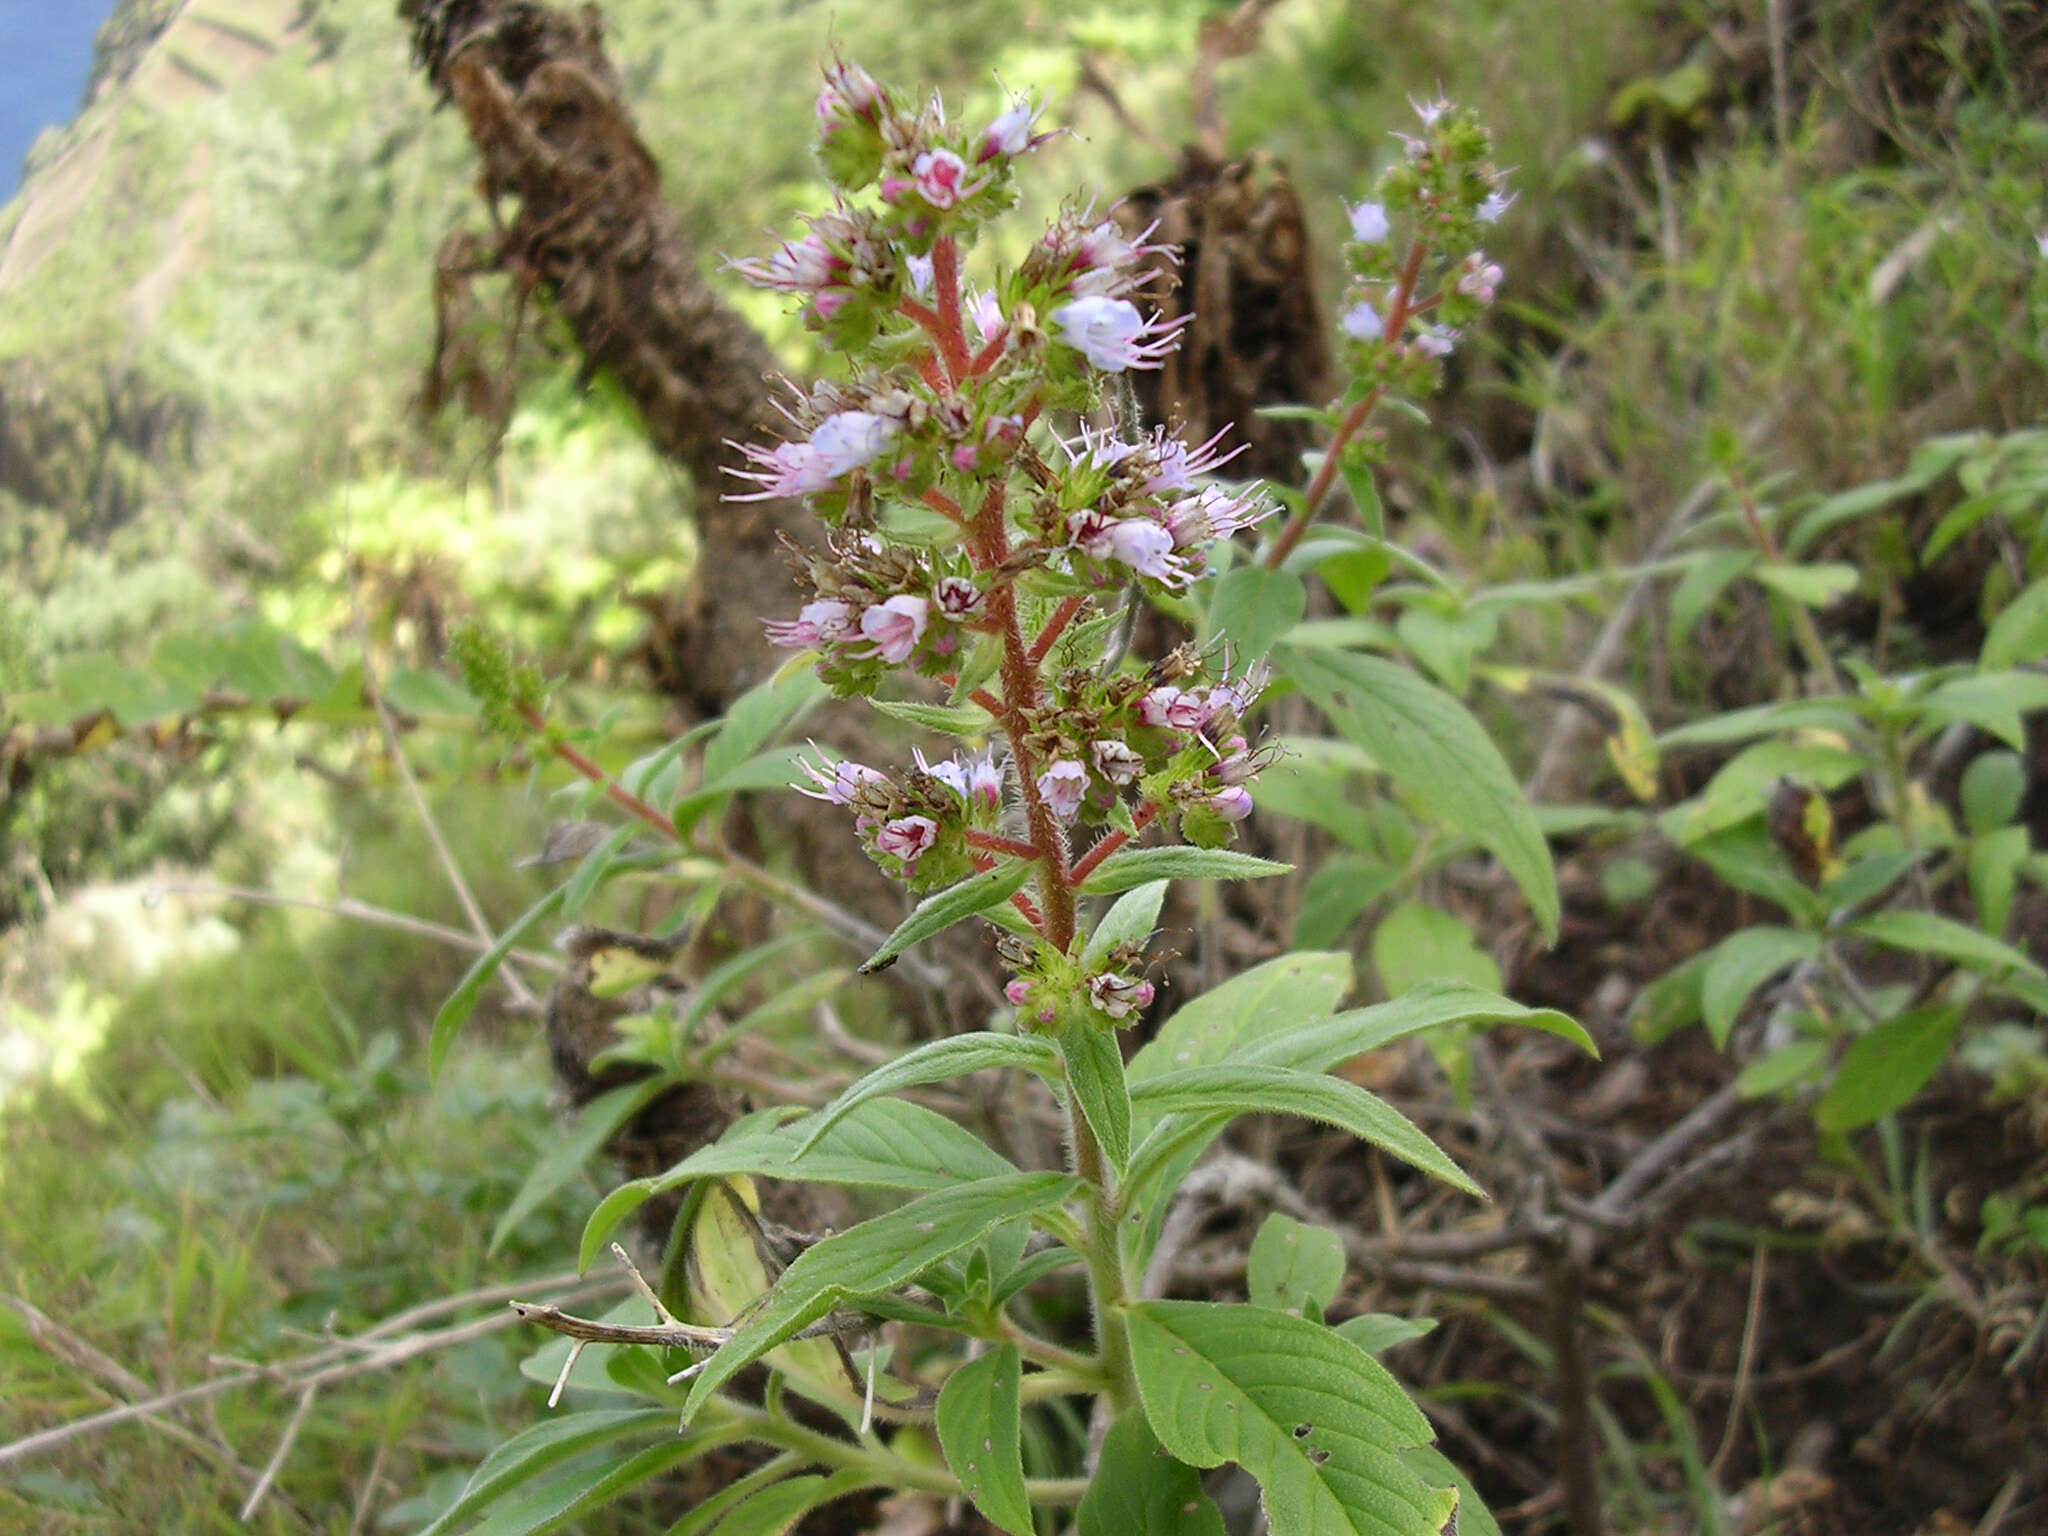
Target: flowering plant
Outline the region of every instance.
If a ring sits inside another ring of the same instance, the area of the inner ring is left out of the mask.
[[[804,595],[768,632],[836,692],[962,741],[955,752],[883,768],[818,752],[801,762],[802,792],[845,811],[870,858],[923,899],[867,961],[873,971],[950,925],[978,917],[997,926],[1009,1025],[935,1039],[879,1066],[809,1117],[757,1114],[667,1172],[616,1190],[585,1229],[585,1262],[626,1213],[660,1192],[693,1190],[680,1233],[688,1283],[657,1295],[654,1324],[601,1323],[525,1309],[576,1343],[610,1349],[609,1380],[681,1409],[685,1435],[629,1463],[670,1465],[737,1439],[767,1444],[776,1456],[726,1493],[753,1510],[747,1529],[783,1530],[802,1510],[866,1487],[967,1496],[996,1527],[1031,1536],[1038,1508],[1070,1507],[1082,1536],[1221,1532],[1196,1470],[1235,1461],[1259,1481],[1273,1532],[1430,1533],[1485,1514],[1430,1440],[1429,1424],[1369,1351],[1390,1341],[1372,1318],[1324,1326],[1344,1268],[1338,1235],[1275,1217],[1252,1251],[1245,1304],[1172,1300],[1161,1226],[1196,1161],[1238,1115],[1288,1113],[1333,1125],[1468,1193],[1477,1186],[1405,1117],[1331,1068],[1435,1025],[1513,1021],[1585,1039],[1572,1021],[1463,985],[1430,984],[1385,1005],[1343,1011],[1348,955],[1283,955],[1183,1006],[1127,1063],[1117,1035],[1157,1001],[1145,956],[1170,878],[1255,878],[1288,868],[1229,848],[1277,751],[1253,717],[1275,674],[1265,653],[1302,613],[1302,537],[1336,474],[1384,446],[1361,429],[1385,391],[1423,392],[1500,278],[1471,241],[1507,205],[1475,119],[1434,102],[1371,200],[1351,210],[1350,393],[1328,415],[1333,442],[1305,493],[1226,482],[1227,446],[1098,418],[1103,376],[1159,365],[1185,324],[1149,318],[1131,295],[1166,250],[1084,209],[1068,208],[1015,266],[970,282],[964,261],[983,225],[1012,204],[1014,162],[1046,142],[1036,105],[1019,99],[984,127],[958,125],[837,61],[817,102],[818,154],[836,201],[768,259],[734,264],[749,280],[789,294],[848,367],[792,405],[784,442],[744,446],[741,497],[803,497],[824,523],[818,547],[794,552]],[[1379,702],[1408,712],[1375,750],[1423,798],[1469,783],[1527,815],[1489,742],[1452,701],[1411,678]],[[1029,1171],[899,1092],[994,1068],[1043,1084],[1070,1153],[1065,1168]],[[760,1262],[751,1177],[912,1191],[909,1202],[804,1246],[773,1276]],[[1526,886],[1550,877],[1543,845],[1497,804],[1464,812]],[[1155,599],[1197,616],[1197,636],[1149,660],[1128,654],[1137,606]],[[1092,1429],[1025,1472],[1027,1425],[1057,1410]],[[1078,1343],[1031,1298],[1077,1275],[1090,1326]],[[1357,707],[1330,675],[1294,656],[1286,675],[1333,712]],[[572,1433],[556,1422],[505,1448],[509,1463],[550,1453]],[[1235,538],[1276,518],[1290,512],[1256,553]],[[765,1392],[740,1374],[766,1364]]]

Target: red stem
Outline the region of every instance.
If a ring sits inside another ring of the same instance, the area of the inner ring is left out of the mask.
[[[986,373],[1002,355],[1009,335],[1008,328],[1004,327],[985,343],[981,351],[975,354],[968,367],[969,377],[979,377]]]
[[[1098,841],[1071,869],[1071,879],[1077,886],[1087,879],[1104,860],[1124,846],[1132,835],[1120,829],[1111,832]],[[1157,816],[1157,806],[1149,802],[1139,808],[1134,817],[1134,825],[1141,834]]]
[[[1384,394],[1384,385],[1377,385],[1346,413],[1303,497],[1303,501],[1262,561],[1266,568],[1277,569],[1300,541],[1336,480],[1342,452],[1361,427]],[[1411,248],[1392,293],[1381,335],[1397,346],[1408,321],[1418,310],[1411,300],[1428,248],[1419,240]]]
[[[987,852],[999,853],[1030,860],[1036,860],[1040,853],[1035,846],[1014,839],[970,828],[965,831],[965,840],[970,847]]]
[[[1071,594],[1061,602],[1029,649],[1027,656],[1034,668],[1040,665],[1054,643],[1083,605],[1085,598]]]
[[[678,844],[687,842],[670,817],[640,797],[627,790],[600,765],[572,745],[550,737],[546,744],[560,758],[588,780],[603,787],[608,797],[615,803]],[[529,706],[520,708],[521,716],[537,730],[546,733],[548,723],[538,710]]]
[[[984,688],[977,687],[969,695],[970,699],[993,716],[1002,717],[1004,710],[1003,703]]]
[[[922,501],[930,508],[964,525],[966,520],[964,511],[956,500],[933,487],[922,493]]]
[[[963,329],[960,298],[958,245],[955,237],[948,235],[936,241],[932,250],[936,329],[933,334],[950,380],[957,381],[966,374],[970,361]]]

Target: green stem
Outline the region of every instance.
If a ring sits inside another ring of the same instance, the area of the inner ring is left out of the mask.
[[[1075,1154],[1076,1171],[1086,1183],[1085,1225],[1080,1252],[1086,1265],[1090,1303],[1098,1347],[1098,1367],[1106,1379],[1102,1391],[1118,1413],[1135,1403],[1136,1389],[1128,1336],[1121,1310],[1131,1300],[1118,1229],[1117,1215],[1109,1195],[1107,1167],[1101,1149],[1084,1116],[1070,1102],[1066,1111]]]

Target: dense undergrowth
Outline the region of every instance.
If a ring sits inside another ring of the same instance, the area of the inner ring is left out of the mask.
[[[1439,1329],[1390,1356],[1509,1530],[1564,1529],[1559,1341],[1545,1332],[1554,1248],[1489,1247],[1490,1222],[1554,1219],[1729,1081],[1736,1151],[1602,1242],[1580,1367],[1613,1530],[2027,1530],[2048,1490],[2023,1426],[2041,1411],[2048,1260],[2042,776],[2048,129],[2025,90],[2048,60],[2039,22],[2019,7],[1796,5],[1776,71],[1767,8],[1460,4],[1282,6],[1222,82],[1232,143],[1289,163],[1335,300],[1343,219],[1411,91],[1484,102],[1520,195],[1492,250],[1507,269],[1500,322],[1458,354],[1436,426],[1399,424],[1376,493],[1407,568],[1374,551],[1330,551],[1304,645],[1396,655],[1480,713],[1530,786],[1560,867],[1562,942],[1549,951],[1499,875],[1336,746],[1302,743],[1260,794],[1282,854],[1315,858],[1274,910],[1199,913],[1201,945],[1241,966],[1285,946],[1354,952],[1363,999],[1448,977],[1572,1013],[1602,1040],[1606,1065],[1453,1035],[1358,1067],[1508,1202],[1487,1218],[1295,1128],[1243,1144],[1356,1234],[1469,1240],[1475,1289],[1422,1289]],[[472,924],[423,831],[410,774],[488,926],[500,932],[548,886],[519,861],[577,801],[481,739],[445,661],[450,627],[475,615],[563,680],[556,703],[619,772],[673,734],[630,657],[658,597],[692,570],[688,487],[540,313],[513,344],[489,305],[471,319],[479,356],[517,359],[509,426],[410,410],[431,340],[434,245],[473,216],[468,146],[404,68],[404,35],[381,0],[185,9],[269,39],[266,66],[194,93],[145,70],[103,96],[3,216],[15,240],[71,155],[102,167],[40,265],[0,290],[3,802],[0,806],[0,1288],[36,1310],[0,1307],[0,1437],[9,1440],[258,1361],[289,1364],[424,1301],[569,1270],[583,1217],[614,1180],[551,1106],[537,1006],[561,955],[541,954],[427,1082],[429,1024],[476,947]],[[823,190],[802,145],[827,18],[818,7],[613,0],[610,44],[671,195],[705,252],[750,252]],[[880,5],[837,17],[837,37],[879,71],[994,106],[988,71],[1045,91],[1082,136],[1024,202],[1049,211],[1071,177],[1118,188],[1161,173],[1191,123],[1182,83],[1202,8],[987,5],[912,24]],[[489,1317],[494,1328],[321,1390],[261,1506],[259,1529],[414,1530],[446,1506],[481,1456],[545,1412],[491,1298],[421,1328]],[[0,1467],[0,1529],[229,1529],[291,1419],[305,1376],[266,1379]],[[776,1016],[773,956],[724,1000],[770,1043],[727,1064],[815,1100],[859,1059],[812,1052],[800,1016],[831,995],[861,1035],[896,1039],[858,982]],[[1240,1294],[1256,1217],[1224,1201],[1189,1251],[1218,1294]],[[628,876],[583,916],[651,932],[678,899]],[[1348,1310],[1423,1307],[1384,1266],[1343,1293]],[[775,306],[735,295],[799,369],[819,356]],[[666,1529],[659,1493],[589,1518],[589,1530]],[[332,909],[440,923],[446,944]],[[1530,1165],[1563,1170],[1562,1201],[1517,1184]],[[395,736],[362,702],[368,676],[401,718]],[[312,899],[327,912],[231,898],[224,889]],[[1126,126],[1083,73],[1112,81]],[[848,962],[813,935],[814,969]]]

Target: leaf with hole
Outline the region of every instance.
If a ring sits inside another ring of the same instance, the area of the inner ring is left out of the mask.
[[[1299,1221],[1279,1211],[1268,1216],[1254,1239],[1248,1256],[1246,1282],[1250,1303],[1318,1319],[1341,1287],[1345,1269],[1343,1240],[1335,1231]]]
[[[941,1389],[936,1406],[936,1427],[947,1463],[977,1509],[993,1523],[1016,1536],[1035,1536],[1025,1482],[1021,1450],[1021,1360],[1014,1345],[1006,1345],[957,1367]]]
[[[1384,1368],[1362,1349],[1320,1325],[1285,1312],[1244,1305],[1163,1301],[1135,1304],[1127,1314],[1134,1364],[1147,1419],[1168,1453],[1198,1468],[1235,1461],[1259,1481],[1272,1536],[1439,1536],[1457,1505],[1454,1490],[1430,1486],[1407,1465],[1402,1453],[1432,1439],[1427,1421]]]

